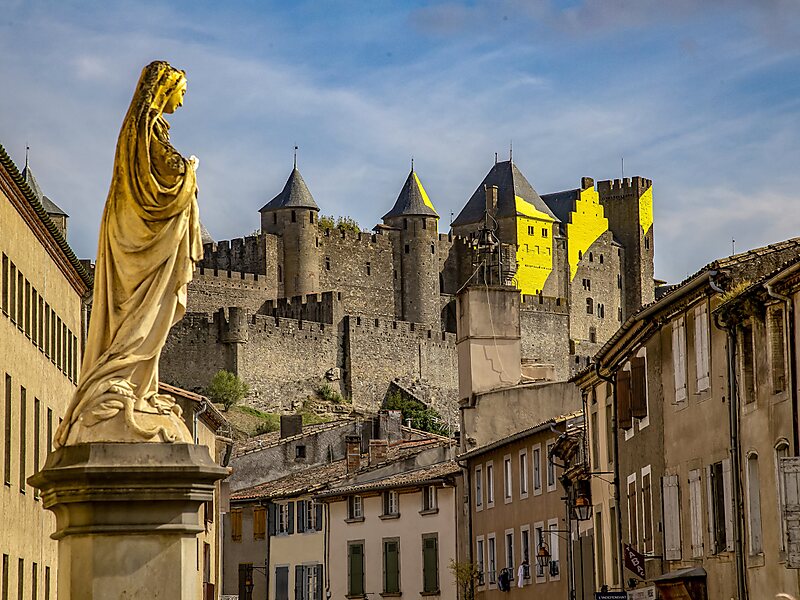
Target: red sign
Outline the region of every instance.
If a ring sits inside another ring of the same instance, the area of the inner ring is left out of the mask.
[[[646,580],[645,563],[645,559],[644,555],[640,553],[628,544],[624,544],[624,563],[625,567],[634,573],[641,580]]]

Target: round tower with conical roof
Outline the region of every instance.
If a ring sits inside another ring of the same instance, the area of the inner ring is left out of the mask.
[[[262,232],[278,235],[282,240],[282,265],[278,265],[278,284],[283,286],[284,297],[319,293],[318,218],[319,209],[299,171],[295,165],[282,191],[260,210]]]
[[[438,215],[413,167],[392,209],[383,216],[384,223],[394,229],[396,233],[395,253],[399,260],[395,259],[395,264],[399,264],[398,279],[400,283],[401,311],[401,318],[407,321],[439,326],[440,322],[439,258],[438,253]]]

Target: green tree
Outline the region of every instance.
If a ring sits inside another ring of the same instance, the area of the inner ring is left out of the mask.
[[[474,600],[474,585],[479,575],[479,569],[477,565],[469,562],[456,562],[452,558],[448,567],[454,578],[457,587],[461,592],[461,597],[465,600]]]
[[[241,401],[249,392],[249,388],[248,384],[232,373],[224,370],[220,370],[215,374],[206,390],[206,394],[212,402],[222,404],[226,411]]]
[[[319,227],[324,230],[327,229],[331,230],[336,229],[342,231],[346,231],[354,233],[359,233],[361,230],[360,226],[356,220],[348,216],[343,216],[335,217],[331,215],[323,215],[319,217],[318,222]]]
[[[392,392],[386,399],[384,405],[386,409],[393,410],[400,410],[404,421],[411,420],[411,426],[417,429],[441,435],[450,435],[442,421],[441,415],[433,408],[427,407],[417,400],[412,398],[408,398],[399,392]]]

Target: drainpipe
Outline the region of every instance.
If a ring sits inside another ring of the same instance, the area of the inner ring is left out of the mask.
[[[776,292],[773,288],[775,282],[772,280],[765,284],[765,288],[770,296],[784,302],[786,308],[785,312],[787,320],[787,337],[789,341],[787,347],[789,354],[789,363],[790,365],[787,384],[790,392],[792,412],[792,429],[793,453],[796,457],[800,451],[800,444],[798,440],[798,396],[796,387],[797,369],[797,354],[794,342],[795,340],[795,327],[794,308],[793,303],[790,297]]]
[[[194,443],[198,445],[198,420],[199,416],[206,412],[208,408],[207,402],[203,401],[201,408],[193,413],[193,429]]]
[[[727,333],[727,365],[729,408],[730,444],[732,484],[734,492],[734,541],[737,587],[739,600],[747,600],[748,596],[746,581],[742,535],[743,512],[742,505],[741,471],[739,435],[739,424],[738,395],[736,383],[735,351],[736,337],[733,327],[724,325],[720,322],[719,314],[714,314],[715,327]],[[717,286],[712,285],[712,290]]]
[[[622,522],[620,480],[620,465],[619,454],[617,400],[617,389],[615,377],[606,377],[602,375],[600,363],[595,363],[595,371],[597,376],[602,380],[612,385],[612,428],[614,455],[614,477],[613,482],[614,498],[616,506],[616,525],[618,546],[617,551],[618,575],[622,591],[625,591],[624,568],[624,557],[622,533]]]

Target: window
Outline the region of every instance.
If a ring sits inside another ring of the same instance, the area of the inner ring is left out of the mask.
[[[476,510],[482,510],[483,506],[483,471],[481,466],[475,467],[475,500]]]
[[[528,226],[528,235],[533,236],[535,235],[535,227],[533,226]]]
[[[548,238],[549,233],[547,228],[542,228],[542,237],[544,238]]]
[[[616,507],[610,507],[609,512],[609,525],[611,532],[611,551],[612,585],[619,585],[619,542],[617,526],[617,520],[618,516]]]
[[[348,519],[363,519],[363,500],[362,496],[358,495],[354,495],[349,497],[348,502]]]
[[[17,287],[17,274],[16,267],[13,262],[10,264],[9,285],[9,315],[13,323],[16,323],[17,319],[17,301],[16,297],[17,295],[16,291]]]
[[[599,260],[600,264],[604,264],[604,255],[601,253],[599,256]]]
[[[710,376],[709,335],[708,305],[704,303],[694,309],[694,343],[696,374],[696,391],[701,392],[707,390],[710,385]]]
[[[785,488],[783,478],[780,474],[779,468],[781,459],[789,457],[789,448],[788,441],[784,440],[780,440],[776,445],[775,450],[775,467],[776,479],[778,482],[778,509],[777,513],[779,524],[779,532],[780,536],[779,543],[779,548],[780,552],[785,552],[786,546],[786,535],[784,517],[784,510],[782,502],[785,492]]]
[[[253,540],[263,540],[266,536],[266,507],[255,507],[253,510]]]
[[[598,576],[598,587],[605,584],[605,560],[604,555],[605,539],[603,533],[603,528],[602,513],[598,511],[595,514],[594,540],[595,544],[595,558],[596,556],[595,572]]]
[[[325,262],[324,260],[325,265],[325,269],[329,271],[331,268],[331,262],[329,257],[325,257]]]
[[[3,553],[2,558],[2,580],[0,580],[0,585],[2,585],[2,600],[8,600],[9,596],[9,581],[10,577],[9,570],[9,555]]]
[[[11,484],[11,462],[12,440],[12,380],[10,375],[5,374],[5,439],[4,462],[4,482],[7,486]]]
[[[289,566],[277,566],[275,572],[275,600],[289,600]]]
[[[422,512],[433,512],[438,510],[437,499],[437,490],[436,486],[430,485],[423,488],[423,505]]]
[[[595,408],[591,413],[590,418],[590,432],[589,432],[591,439],[591,465],[595,470],[599,470],[599,445],[598,416],[598,412]]]
[[[689,495],[691,534],[691,550],[693,558],[698,558],[703,556],[702,508],[701,487],[701,471],[698,469],[689,471],[688,481],[689,487]]]
[[[683,316],[672,322],[672,356],[674,376],[675,392],[675,403],[685,401],[687,396],[686,383],[686,353],[685,320]]]
[[[535,540],[537,552],[539,547],[544,543],[548,543],[544,535],[544,524],[540,522],[535,524],[534,528]],[[545,573],[544,568],[536,560],[536,577],[537,583],[544,581]],[[552,559],[552,552],[551,554],[551,561]]]
[[[590,326],[592,327],[589,327],[589,342],[592,343],[596,343],[597,340],[596,329],[594,326]]]
[[[20,433],[19,437],[20,443],[19,480],[20,491],[25,494],[26,484],[26,471],[27,463],[26,459],[27,445],[27,425],[26,421],[27,415],[27,406],[26,389],[22,386],[20,389]]]
[[[399,495],[397,491],[393,490],[390,490],[383,493],[383,505],[384,515],[391,516],[395,516],[399,514]]]
[[[310,565],[295,565],[295,600],[322,600],[323,595],[322,590],[323,583],[322,570],[322,565],[318,564]]]
[[[755,401],[755,378],[754,359],[753,336],[752,326],[748,323],[740,327],[740,387],[744,403],[749,403]]]
[[[747,497],[749,550],[751,555],[757,554],[763,552],[760,494],[758,455],[754,453],[747,455]]]
[[[478,574],[477,575],[477,585],[484,585],[485,581],[485,567],[484,544],[484,540],[483,536],[478,536],[476,539],[476,558],[475,563],[477,567]]]
[[[322,530],[322,504],[311,500],[302,500],[297,502],[297,529],[298,533],[318,531]]]
[[[383,539],[383,593],[400,593],[400,572],[399,549],[399,538]]]
[[[404,247],[404,252],[405,254],[409,254],[410,252],[410,248],[409,244],[405,244]]]
[[[629,540],[631,545],[636,548],[639,549],[638,524],[637,497],[636,488],[636,481],[637,477],[635,473],[628,477],[627,482],[628,525],[629,527]]]
[[[8,276],[9,261],[7,256],[3,253],[2,258],[2,270],[0,273],[0,277],[2,277],[2,309],[3,313],[8,314],[9,300],[9,274]]]
[[[18,590],[18,599],[23,600],[24,596],[24,559],[19,557],[18,562],[18,572],[17,576]]]
[[[593,309],[593,299],[591,298],[587,298],[586,301],[586,310],[587,314],[593,314],[594,310]]]
[[[645,236],[644,239],[644,243],[645,249],[649,249],[650,245],[649,237]]]
[[[533,467],[533,476],[534,494],[536,495],[541,494],[542,490],[541,465],[541,446],[539,445],[534,446],[532,451]]]
[[[44,600],[50,600],[50,567],[46,565],[45,569],[44,586]]]
[[[282,282],[283,281],[282,276],[282,267],[279,265],[278,264],[277,271],[277,276],[278,282]]]
[[[371,276],[371,264],[370,262],[366,262],[366,274],[367,276]]]
[[[47,452],[52,451],[53,431],[53,413],[51,408],[47,408]]]
[[[496,546],[494,534],[490,534],[487,539],[488,549],[488,580],[490,584],[496,584]]]
[[[302,444],[299,444],[295,446],[295,457],[298,458],[302,459],[306,458],[306,446]]]
[[[549,568],[549,581],[556,581],[560,580],[560,556],[558,531],[558,521],[554,519],[549,521],[549,530],[550,544],[549,542],[551,557]]]
[[[528,455],[525,449],[519,451],[519,470],[520,492],[520,498],[527,498],[528,494]]]
[[[712,540],[712,552],[716,553],[733,549],[733,529],[732,502],[732,493],[730,471],[730,460],[726,459],[706,467],[707,480],[706,481],[708,505],[708,515]]]
[[[294,501],[282,504],[275,504],[276,522],[276,529],[275,533],[278,535],[286,535],[294,533]]]
[[[642,539],[643,551],[646,553],[653,553],[654,549],[653,532],[652,490],[651,487],[651,470],[649,466],[642,469],[641,484],[642,510]]]
[[[521,562],[525,567],[523,578],[529,581],[530,577],[530,529],[528,525],[520,527],[521,539]]]
[[[504,502],[508,503],[512,501],[512,464],[511,457],[507,455],[504,458]]]
[[[631,375],[630,382],[630,409],[632,417],[639,419],[639,428],[640,430],[649,425],[649,415],[647,380],[647,365],[645,353],[647,349],[641,348],[635,357],[632,358],[630,362]]]
[[[439,591],[439,575],[438,552],[438,538],[437,534],[424,534],[423,539],[423,592],[428,593],[433,593]]]
[[[431,247],[431,254],[435,254],[435,245],[432,243],[430,247]]]
[[[403,229],[406,230],[408,229],[408,221],[405,217],[403,220]]]
[[[422,225],[422,229],[425,230],[427,229],[427,220],[423,218],[421,221]]]
[[[310,219],[310,223],[313,224],[314,222],[314,215],[313,211],[310,211],[309,214]]]
[[[506,530],[505,535],[505,558],[506,560],[505,564],[512,574],[512,579],[515,579],[514,564],[514,534],[513,530]]]
[[[681,532],[679,484],[677,475],[665,475],[662,480],[664,545],[665,557],[666,560],[681,560]]]
[[[291,222],[296,222],[296,211],[292,210],[291,213]]]
[[[348,542],[348,595],[353,596],[364,596],[364,542]]]
[[[593,260],[593,252],[590,252],[589,255],[589,262],[593,262],[594,258]]]
[[[779,393],[785,390],[786,386],[785,334],[784,333],[784,311],[782,307],[778,307],[768,312],[768,320],[772,389],[773,393]]]
[[[493,469],[493,464],[490,462],[486,464],[487,488],[487,503],[490,509],[494,504],[494,492]]]
[[[555,466],[552,460],[551,452],[555,442],[551,440],[547,442],[547,492],[554,491],[556,488],[556,483]]]
[[[231,535],[232,541],[236,542],[240,542],[242,538],[242,514],[240,509],[233,509],[230,513]]]

